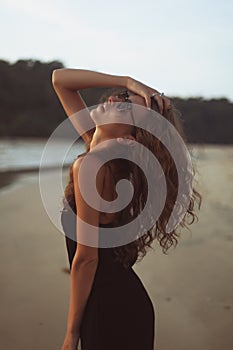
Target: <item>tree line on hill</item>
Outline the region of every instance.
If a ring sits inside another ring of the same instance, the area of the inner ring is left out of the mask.
[[[53,89],[51,82],[52,70],[64,67],[60,61],[44,62],[28,59],[30,60],[19,60],[13,64],[0,59],[0,137],[48,137],[54,130],[66,117],[65,113]],[[181,117],[188,142],[196,143],[233,144],[233,104],[225,98],[206,100],[202,98],[193,98],[183,99],[175,96],[172,101],[176,107],[181,113]],[[82,95],[88,107],[97,104],[99,99],[106,89],[95,88],[91,89],[82,90]]]

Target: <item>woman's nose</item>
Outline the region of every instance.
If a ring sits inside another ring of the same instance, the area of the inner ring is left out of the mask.
[[[110,102],[116,102],[121,101],[119,97],[117,96],[111,96],[108,98],[108,102],[112,103]]]

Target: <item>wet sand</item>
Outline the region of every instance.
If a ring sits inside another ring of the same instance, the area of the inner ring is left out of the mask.
[[[192,232],[184,231],[178,246],[167,255],[163,255],[156,244],[154,251],[150,251],[142,261],[134,266],[135,271],[139,274],[151,297],[156,311],[156,350],[208,350],[231,349],[233,342],[233,285],[232,281],[233,269],[233,220],[232,209],[233,171],[232,167],[233,147],[206,146],[199,149],[198,160],[201,191],[203,195],[203,203],[198,222],[191,226]],[[16,182],[3,188],[0,192],[0,211],[1,215],[0,226],[0,270],[1,284],[0,295],[1,305],[0,328],[0,349],[24,350],[60,349],[66,329],[66,321],[69,299],[69,275],[63,271],[68,265],[63,235],[53,226],[44,209],[40,195],[37,172],[17,176]]]

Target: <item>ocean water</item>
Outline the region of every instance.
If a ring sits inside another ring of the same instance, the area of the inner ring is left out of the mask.
[[[11,172],[22,170],[33,169],[37,170],[40,166],[41,158],[47,142],[47,139],[30,138],[20,138],[10,139],[6,139],[0,140],[0,172]],[[207,145],[189,144],[188,147],[192,160],[196,163],[214,162],[229,161],[229,163],[233,163],[233,145]],[[46,161],[46,167],[55,166],[61,162],[61,153],[63,153],[65,148],[67,153],[64,159],[62,160],[64,165],[68,165],[72,163],[75,158],[85,150],[85,146],[83,142],[77,142],[73,145],[70,140],[62,139],[55,142],[50,149],[50,157]]]
[[[38,139],[20,138],[18,139],[8,139],[0,140],[0,172],[12,172],[20,170],[35,169],[35,170],[39,168],[42,155],[48,139]],[[80,142],[73,145],[67,140],[62,139],[53,144],[53,148],[51,150],[49,159],[46,160],[46,166],[56,166],[60,162],[61,152],[67,150],[66,156],[64,160],[64,165],[69,165],[77,156],[77,155],[82,153],[85,149],[84,144]]]

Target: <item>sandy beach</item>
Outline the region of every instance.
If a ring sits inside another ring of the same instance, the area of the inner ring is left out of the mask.
[[[154,251],[150,251],[144,259],[133,267],[146,287],[155,307],[156,315],[156,329],[155,350],[227,350],[233,347],[233,229],[232,201],[233,185],[233,146],[202,146],[197,149],[197,163],[199,170],[199,188],[203,196],[203,202],[198,222],[191,226],[192,233],[185,230],[176,249],[170,250],[167,256],[162,253],[157,244]],[[37,172],[19,175],[12,183],[0,189],[0,211],[1,215],[0,226],[0,270],[1,284],[0,295],[1,305],[0,328],[0,348],[5,350],[54,350],[60,349],[64,338],[69,300],[69,274],[63,271],[68,267],[64,237],[49,219],[41,201]]]

